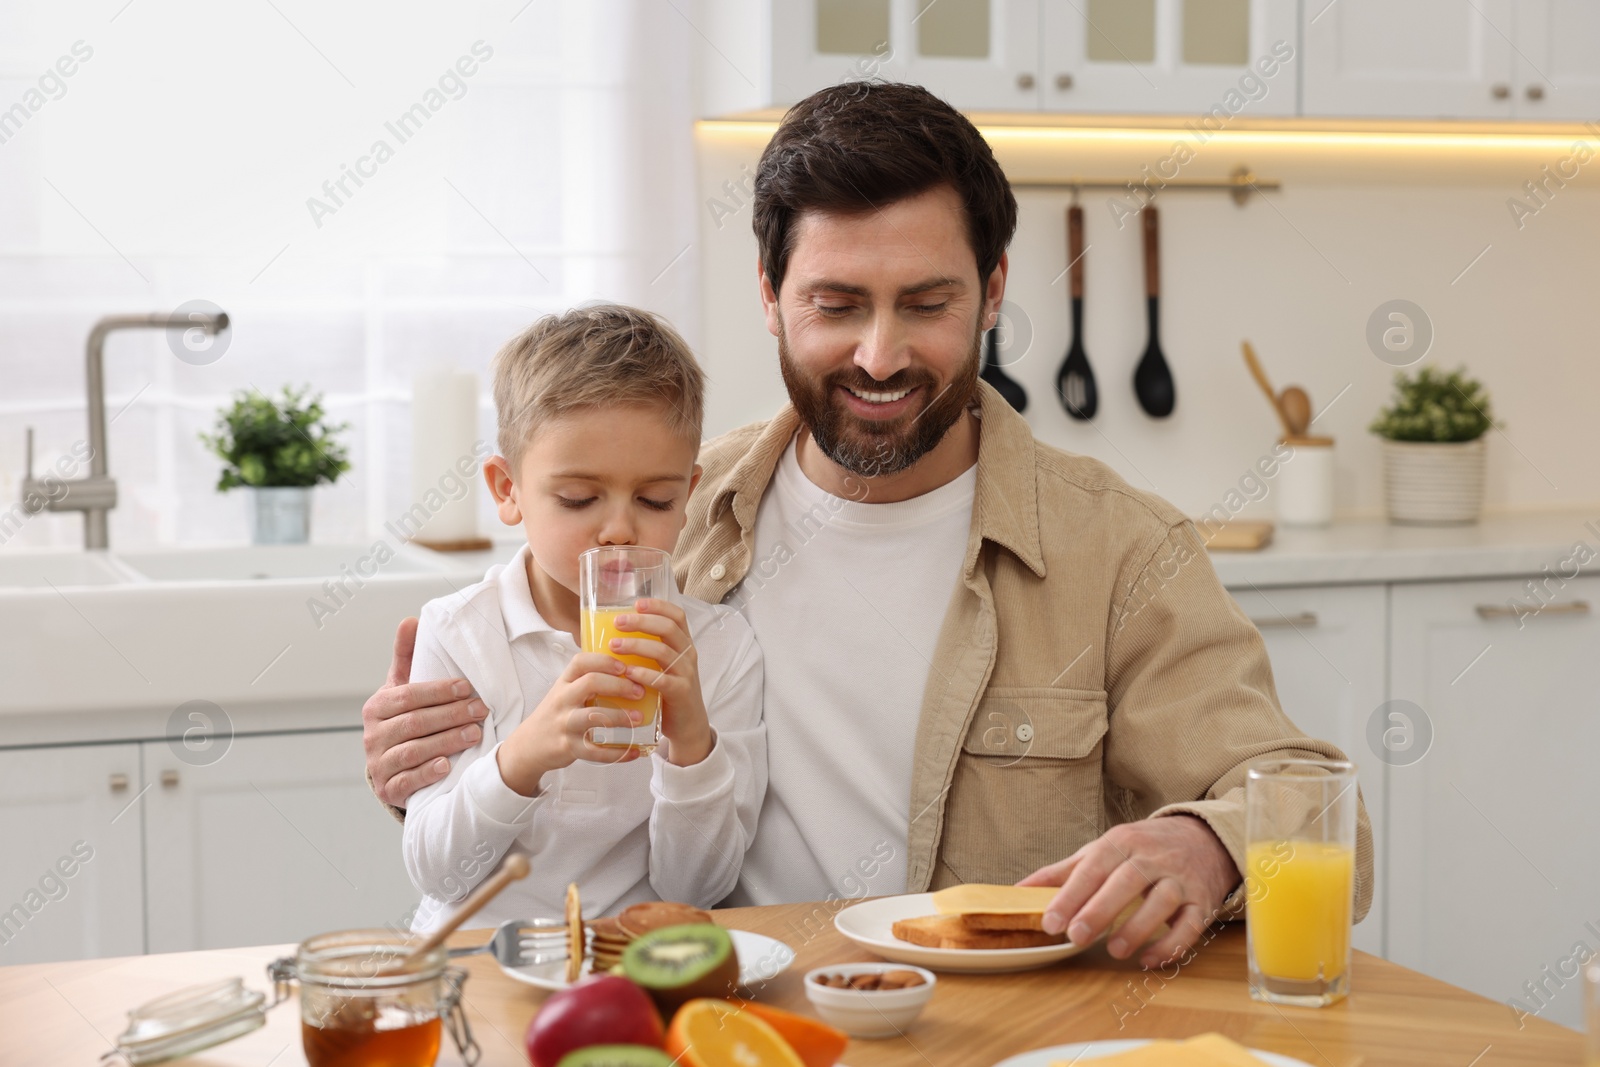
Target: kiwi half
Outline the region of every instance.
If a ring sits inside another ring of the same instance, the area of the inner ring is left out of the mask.
[[[556,1067],[674,1067],[675,1061],[662,1050],[642,1045],[595,1045],[576,1050],[563,1057]]]
[[[666,1019],[686,1001],[700,997],[726,998],[734,993],[738,983],[739,965],[731,939],[724,929],[714,924],[690,924],[667,927],[645,934],[631,942],[623,952],[621,967],[624,975],[650,993]]]

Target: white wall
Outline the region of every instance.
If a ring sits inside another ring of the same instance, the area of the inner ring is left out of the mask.
[[[0,137],[0,510],[19,498],[25,425],[37,427],[36,473],[85,435],[83,347],[92,322],[106,313],[163,311],[197,297],[226,308],[234,324],[230,348],[217,363],[197,368],[177,360],[160,333],[117,333],[105,348],[110,466],[121,493],[110,520],[112,546],[246,539],[246,498],[213,492],[220,465],[195,438],[236,389],[306,383],[326,393],[331,418],[348,421],[352,472],[314,495],[314,540],[362,540],[410,505],[410,392],[415,369],[449,363],[481,373],[481,433],[494,437],[486,366],[498,346],[544,312],[595,299],[627,300],[667,314],[694,339],[698,309],[691,180],[689,24],[655,0],[478,0],[472,3],[217,4],[113,0],[67,5],[30,0],[0,5],[0,116],[27,96],[78,41],[93,54]],[[418,101],[479,41],[493,52],[404,144],[385,126]],[[314,219],[306,203],[384,139],[395,151],[333,214]],[[4,547],[82,544],[80,514],[35,515]],[[501,530],[480,494],[482,531]]]
[[[1313,429],[1338,439],[1336,512],[1344,518],[1382,513],[1378,443],[1365,429],[1389,393],[1393,371],[1370,351],[1363,336],[1370,313],[1391,298],[1412,299],[1428,313],[1437,333],[1426,363],[1451,368],[1463,363],[1487,384],[1506,430],[1490,437],[1487,507],[1492,511],[1593,506],[1600,498],[1600,472],[1588,434],[1600,407],[1600,363],[1592,322],[1600,209],[1591,164],[1519,228],[1505,202],[1569,153],[1570,137],[1552,141],[1478,140],[1451,146],[1397,142],[1265,142],[1244,137],[1201,145],[1181,178],[1222,177],[1242,162],[1285,186],[1240,208],[1225,194],[1171,190],[1159,197],[1163,239],[1162,345],[1177,380],[1178,408],[1169,420],[1150,420],[1136,407],[1130,377],[1146,342],[1139,226],[1134,217],[1119,231],[1107,189],[1083,193],[1086,221],[1086,345],[1100,388],[1100,414],[1088,425],[1067,418],[1052,393],[1055,375],[1070,339],[1064,270],[1066,191],[1019,190],[1020,216],[1006,295],[1032,326],[1032,346],[1008,370],[1030,393],[1027,416],[1042,441],[1107,461],[1135,485],[1154,490],[1195,515],[1215,504],[1273,443],[1279,428],[1241,361],[1239,339],[1251,339],[1277,387],[1298,383],[1309,391],[1315,411],[1339,397]],[[737,205],[723,184],[752,170],[771,127],[706,124],[697,132],[706,362],[714,380],[708,433],[767,416],[784,400],[773,341],[760,318],[749,207]],[[1163,158],[1185,134],[1167,132],[1123,140],[992,134],[997,156],[1012,176],[1125,179]],[[1249,510],[1270,516],[1270,498]]]

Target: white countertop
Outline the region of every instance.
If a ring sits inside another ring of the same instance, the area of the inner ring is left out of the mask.
[[[1546,567],[1571,570],[1579,543],[1588,547],[1578,558],[1600,558],[1600,507],[1587,512],[1533,513],[1487,517],[1474,525],[1447,527],[1395,526],[1381,520],[1336,523],[1322,528],[1278,526],[1271,544],[1255,552],[1216,551],[1209,557],[1227,587],[1370,583],[1464,579],[1538,574]]]

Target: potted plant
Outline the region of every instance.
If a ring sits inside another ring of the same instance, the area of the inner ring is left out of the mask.
[[[225,464],[217,485],[218,492],[246,486],[252,498],[252,540],[256,543],[304,543],[309,539],[310,489],[324,482],[331,483],[350,468],[345,448],[334,436],[348,429],[348,424],[327,424],[319,395],[309,395],[309,385],[297,391],[286,384],[280,397],[273,399],[254,389],[237,392],[232,406],[219,412],[214,434],[200,433],[200,438]]]
[[[1383,438],[1385,498],[1389,521],[1398,524],[1436,525],[1474,523],[1481,514],[1486,457],[1485,433],[1499,425],[1492,417],[1489,398],[1481,383],[1465,376],[1465,367],[1444,375],[1424,366],[1412,377],[1402,372],[1396,375],[1393,403],[1381,411],[1368,429]]]

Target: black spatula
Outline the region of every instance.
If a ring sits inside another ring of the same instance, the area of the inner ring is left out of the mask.
[[[980,366],[980,378],[994,387],[1007,402],[1018,412],[1024,411],[1027,404],[1027,395],[1023,386],[1005,374],[998,364],[998,328],[992,328],[986,332]]]
[[[1161,350],[1159,340],[1159,233],[1157,211],[1152,205],[1141,210],[1143,218],[1143,236],[1149,336],[1147,346],[1134,372],[1134,391],[1143,410],[1152,417],[1163,418],[1171,414],[1175,407],[1175,383]]]
[[[1086,354],[1083,337],[1083,216],[1081,207],[1074,204],[1067,211],[1070,307],[1073,334],[1071,344],[1058,372],[1056,383],[1058,395],[1067,413],[1075,419],[1087,420],[1093,417],[1097,409],[1097,389],[1094,375]]]

